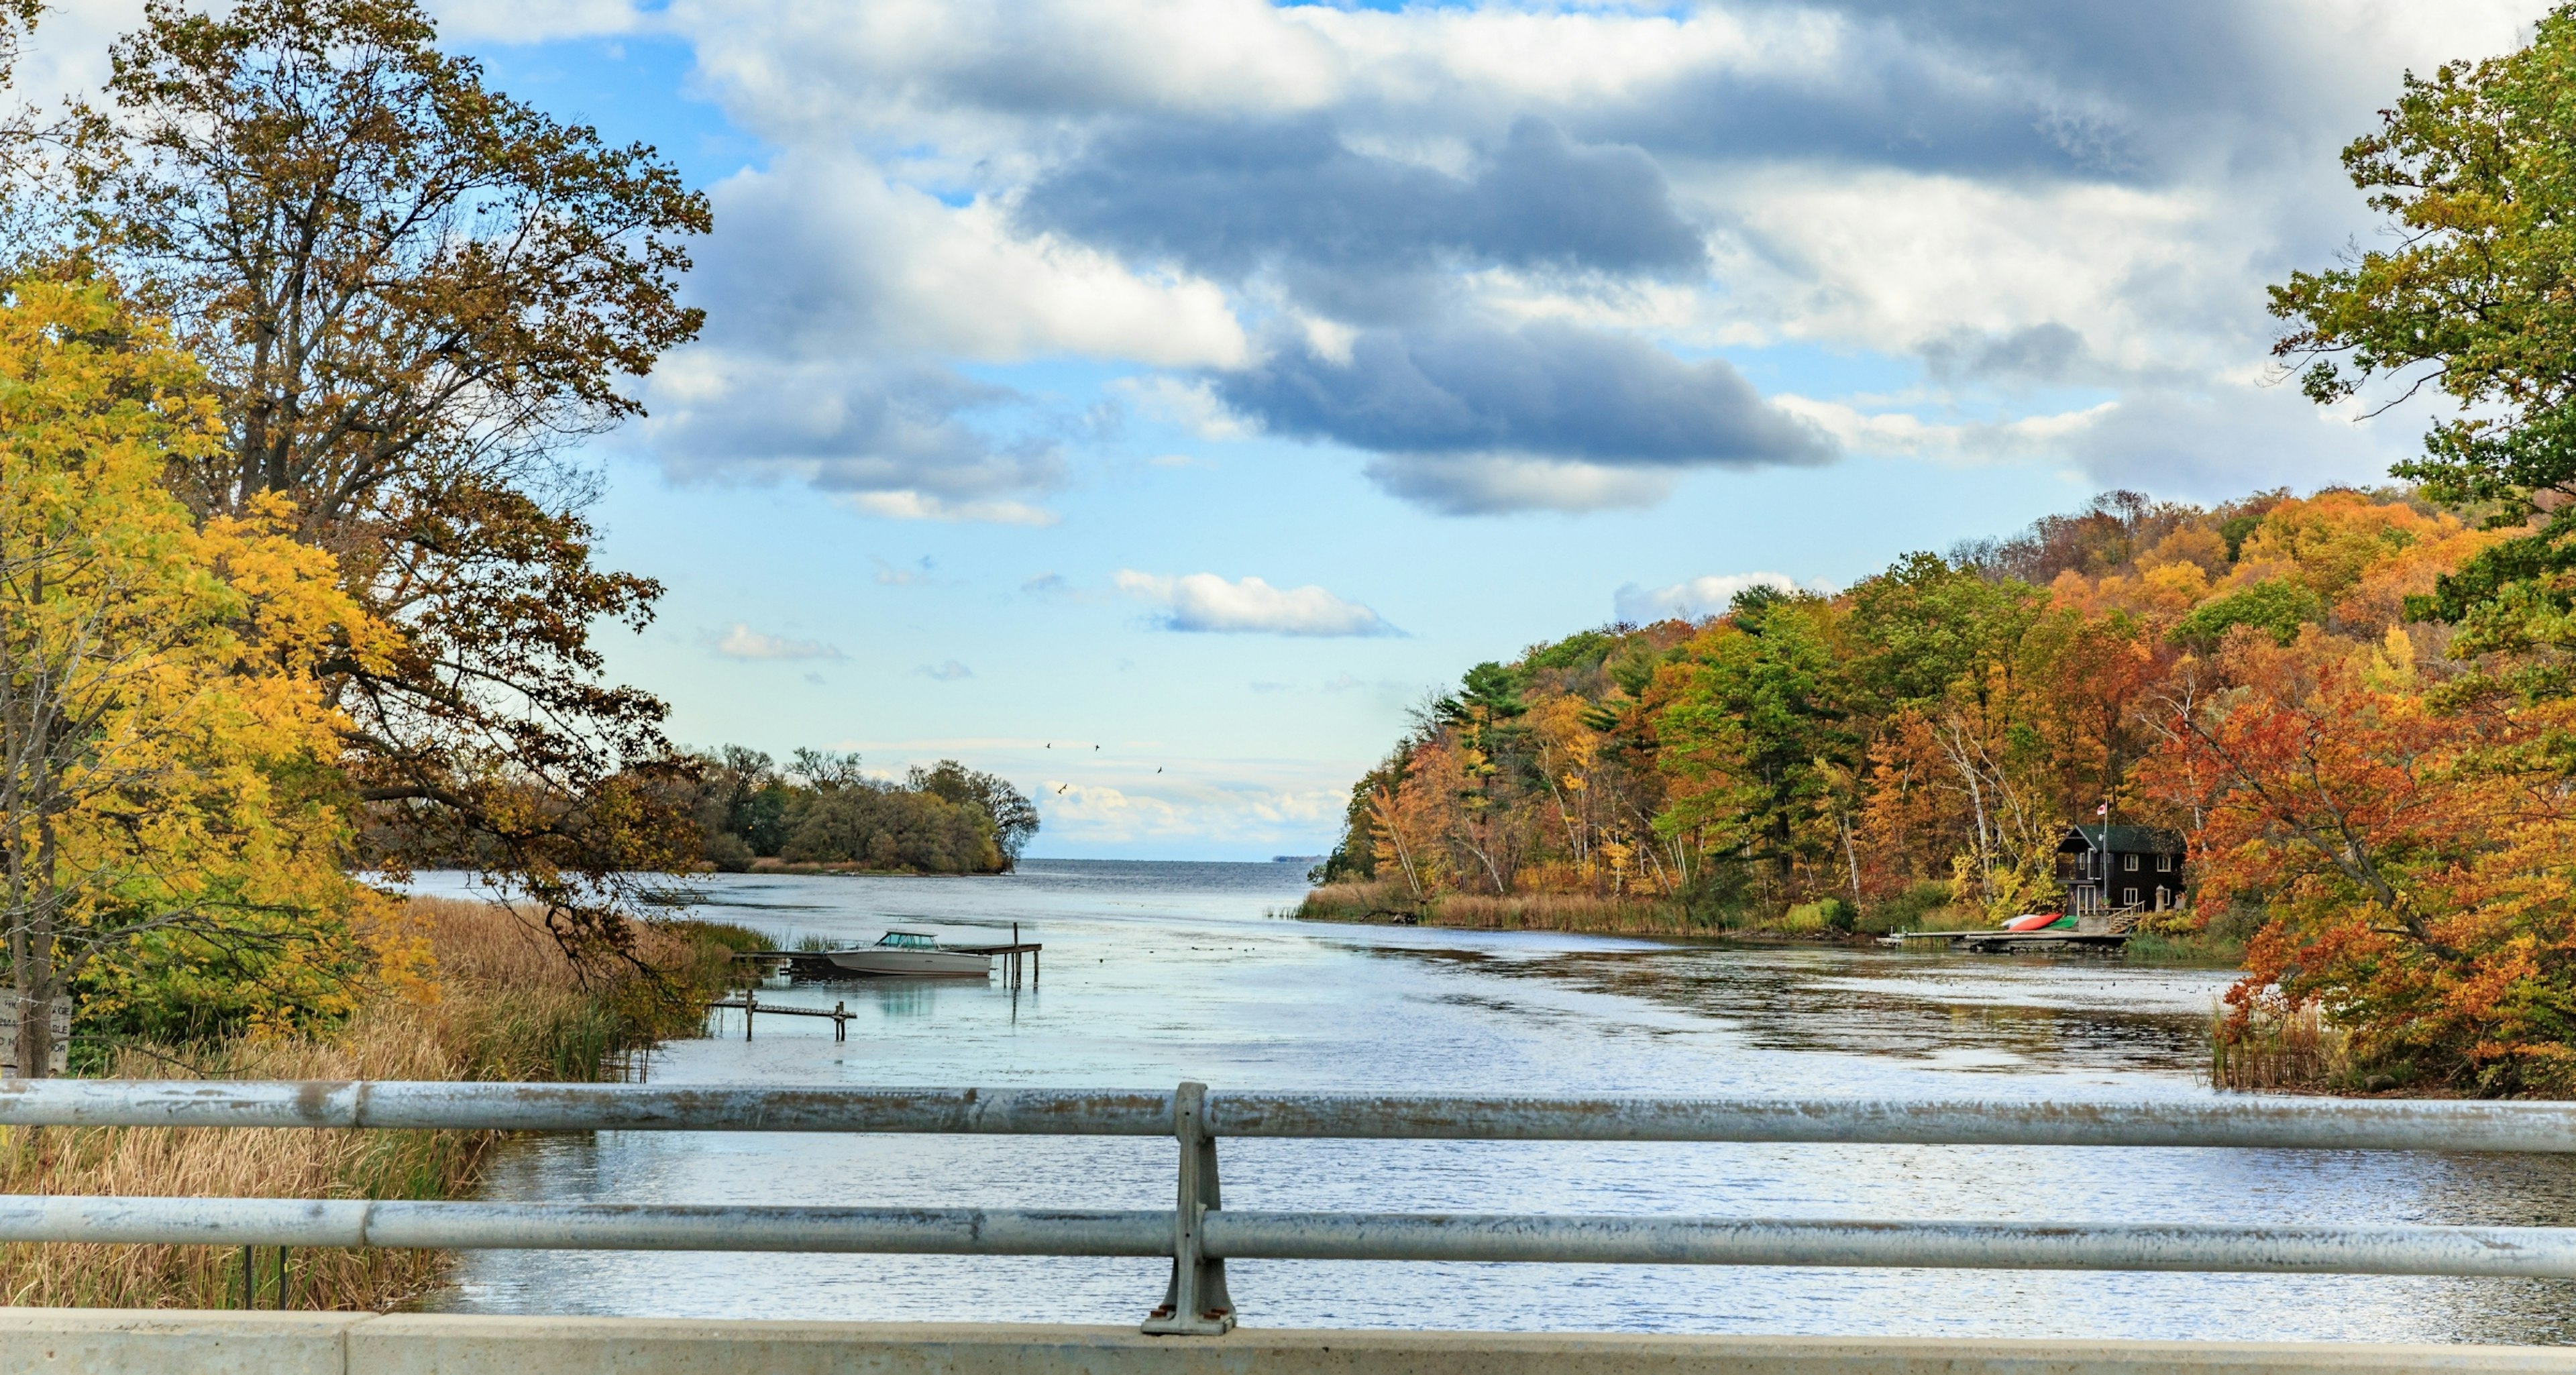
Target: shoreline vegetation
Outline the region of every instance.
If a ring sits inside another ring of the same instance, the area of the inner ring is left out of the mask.
[[[2124,961],[2240,967],[2214,1032],[2213,1083],[2243,1087],[2555,1097],[2576,1094],[2576,1058],[2561,1010],[2576,998],[2576,910],[2562,876],[2576,845],[2575,695],[2557,620],[2485,625],[2471,595],[2538,558],[2534,520],[2429,483],[2421,487],[2260,492],[2210,508],[2116,491],[2013,536],[1912,554],[1840,591],[1803,588],[1770,574],[1724,580],[1654,624],[1611,623],[1468,668],[1453,689],[1426,697],[1387,756],[1351,787],[1342,836],[1297,913],[1308,918],[1753,940],[1858,941],[1897,931],[1995,928],[2019,916],[2105,907],[2135,914]],[[2109,853],[2114,830],[2174,841]]]
[[[1803,904],[1772,915],[1740,912],[1712,916],[1695,910],[1686,902],[1652,896],[1533,893],[1508,896],[1444,893],[1415,902],[1401,884],[1344,882],[1315,886],[1286,915],[1293,919],[1354,924],[1397,924],[1473,930],[1536,931],[1733,941],[1868,944],[1898,929],[1934,931],[1976,929],[1990,925],[1980,915],[1930,907],[1900,928],[1883,919],[1841,921],[1843,913],[1822,903]],[[2119,958],[2131,963],[2233,968],[2243,960],[2244,941],[2223,931],[2185,929],[2178,923],[2175,929],[2137,931]]]
[[[798,749],[783,766],[761,751],[730,745],[690,756],[692,767],[674,802],[693,821],[698,837],[696,866],[700,871],[823,874],[961,875],[1010,872],[1041,825],[1037,809],[1012,783],[947,759],[929,768],[912,767],[901,780],[865,774],[859,754]]]
[[[705,1008],[731,979],[731,952],[762,943],[747,929],[691,920],[639,923],[631,962],[599,960],[577,967],[548,933],[497,905],[423,897],[408,900],[405,916],[428,953],[426,976],[372,986],[334,1029],[231,1036],[187,1045],[75,1038],[75,1072],[110,1077],[286,1080],[368,1078],[469,1081],[615,1081],[630,1078],[655,1042],[700,1032]],[[0,1190],[18,1194],[447,1199],[472,1193],[502,1135],[497,1133],[120,1128],[0,1128]],[[0,1245],[0,1295],[9,1305],[226,1308],[240,1302],[240,1251],[220,1246]],[[382,1310],[412,1305],[444,1284],[450,1261],[446,1253],[309,1249],[293,1252],[292,1303],[297,1309]]]

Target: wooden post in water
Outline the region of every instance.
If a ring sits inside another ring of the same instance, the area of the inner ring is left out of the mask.
[[[745,1023],[745,1039],[748,1043],[753,1037],[753,1019],[756,1002],[756,989],[747,986],[745,990],[744,1009],[746,1014]]]

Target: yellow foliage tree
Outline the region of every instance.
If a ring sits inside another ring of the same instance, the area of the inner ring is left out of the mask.
[[[336,760],[342,724],[309,671],[324,653],[372,652],[370,623],[338,586],[330,556],[282,536],[290,512],[280,503],[198,526],[165,486],[168,471],[221,443],[220,424],[193,362],[100,285],[26,280],[0,300],[0,861],[5,861],[5,924],[19,1030],[14,1055],[21,1074],[43,1074],[53,1049],[48,1009],[77,979],[107,1008],[132,1007],[149,991],[160,1003],[212,1007],[253,1026],[336,1012],[361,961],[372,896],[343,873],[349,827]]]

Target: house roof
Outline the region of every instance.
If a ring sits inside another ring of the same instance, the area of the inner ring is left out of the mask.
[[[2060,854],[2083,849],[2121,853],[2171,854],[2182,855],[2186,849],[2184,837],[2178,832],[2158,827],[2112,825],[2074,825],[2058,847]]]

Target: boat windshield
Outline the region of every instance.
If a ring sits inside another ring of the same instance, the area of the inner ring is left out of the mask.
[[[923,949],[935,947],[936,943],[935,937],[925,934],[908,932],[887,932],[877,944],[884,946],[913,949]]]

